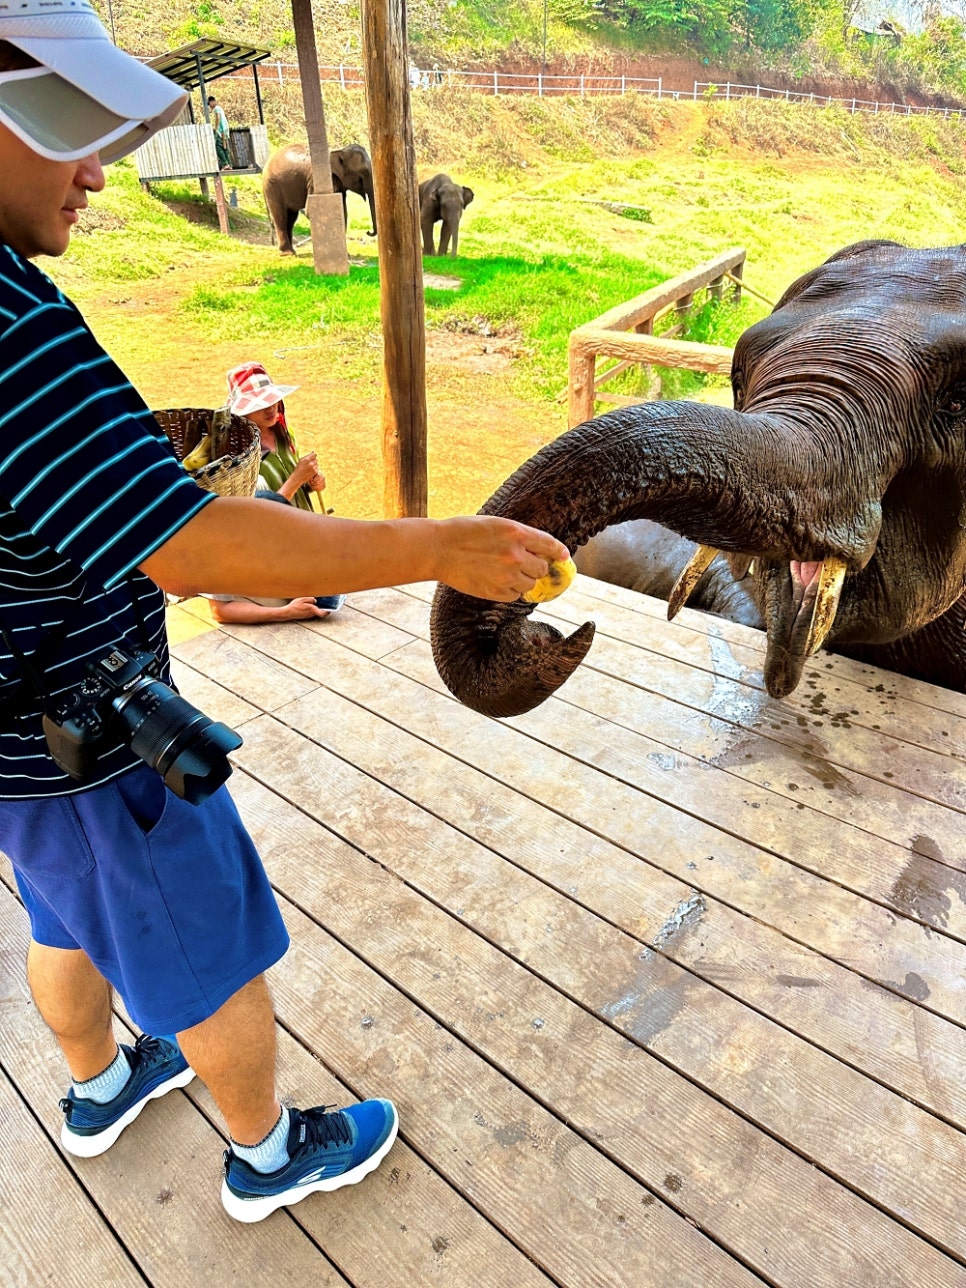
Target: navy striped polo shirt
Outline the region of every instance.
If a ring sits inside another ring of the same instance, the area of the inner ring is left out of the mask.
[[[89,661],[104,656],[115,644],[136,652],[144,649],[132,596],[136,595],[165,681],[170,678],[162,591],[136,568],[212,499],[184,472],[162,430],[128,380],[98,344],[78,310],[38,268],[0,244],[0,624],[22,654],[44,660],[47,690],[55,696],[77,688]],[[108,745],[90,782],[79,784],[60,770],[49,756],[41,724],[42,702],[24,682],[13,652],[0,639],[0,799],[64,795],[111,780],[141,762],[125,744]]]

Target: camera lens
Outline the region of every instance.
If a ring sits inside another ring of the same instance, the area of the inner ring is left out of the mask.
[[[232,773],[226,754],[240,747],[242,740],[236,732],[220,722],[213,721],[159,680],[145,678],[112,701],[112,706],[128,732],[132,750],[164,779],[166,786],[191,804],[199,804],[210,796]]]

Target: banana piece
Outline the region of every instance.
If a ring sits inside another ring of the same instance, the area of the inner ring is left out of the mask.
[[[571,558],[564,561],[550,561],[548,574],[536,582],[531,590],[521,596],[522,601],[532,603],[543,603],[552,600],[564,592],[571,584],[576,574],[576,566]]]
[[[211,438],[209,433],[205,433],[197,445],[182,461],[184,468],[189,471],[194,471],[202,468],[211,462]]]

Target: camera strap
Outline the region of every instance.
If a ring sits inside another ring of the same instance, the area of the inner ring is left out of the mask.
[[[21,671],[22,681],[9,681],[11,685],[26,682],[35,695],[46,703],[50,695],[46,681],[46,668],[41,660],[41,655],[49,655],[65,635],[73,613],[82,601],[78,599],[61,624],[45,636],[32,658],[24,654],[0,619],[0,636]],[[133,573],[125,578],[136,618],[141,645],[145,652],[151,652],[150,638],[144,614],[136,588]],[[10,699],[4,700],[3,707],[6,714],[16,714],[19,707],[27,708],[27,694],[15,693]],[[0,686],[0,699],[3,690]]]

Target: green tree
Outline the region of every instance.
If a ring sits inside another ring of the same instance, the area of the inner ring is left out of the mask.
[[[966,92],[966,24],[956,16],[935,14],[920,34],[905,36],[896,52],[896,61],[907,67],[917,69],[928,83],[938,88],[946,88],[960,94]]]
[[[731,11],[731,21],[741,36],[746,49],[752,47],[769,52],[794,48],[810,35],[815,25],[816,17],[815,7],[807,0],[737,0]]]

